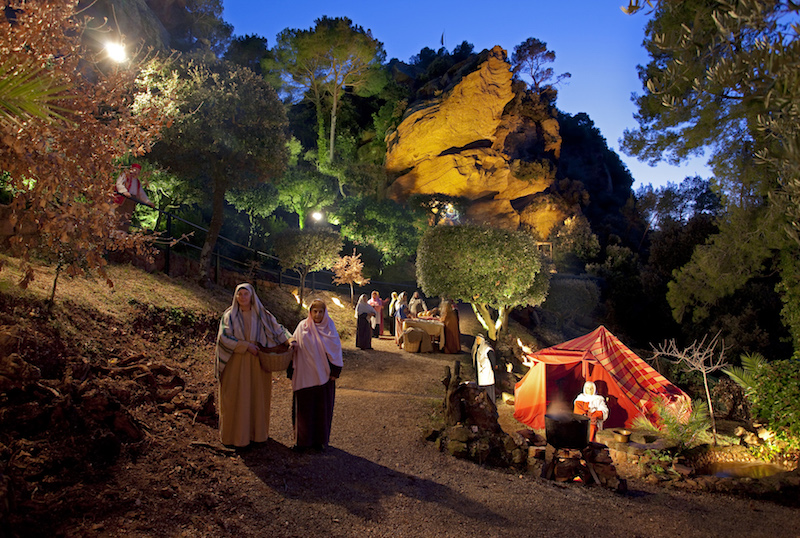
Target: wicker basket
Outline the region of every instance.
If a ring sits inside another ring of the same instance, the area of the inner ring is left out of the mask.
[[[264,371],[270,372],[281,371],[285,371],[291,362],[293,354],[291,349],[282,353],[275,353],[259,352],[259,359],[261,367]]]

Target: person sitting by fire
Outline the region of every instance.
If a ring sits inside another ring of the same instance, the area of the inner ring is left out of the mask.
[[[597,389],[594,382],[588,381],[584,383],[583,392],[577,396],[574,402],[574,413],[590,417],[589,441],[595,442],[597,429],[602,429],[603,421],[607,419],[609,411],[605,399],[602,395],[597,394]]]

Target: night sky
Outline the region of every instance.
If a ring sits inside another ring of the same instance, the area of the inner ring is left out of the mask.
[[[669,182],[679,183],[687,176],[711,177],[703,159],[697,159],[677,168],[664,163],[653,168],[619,151],[619,141],[625,129],[638,126],[633,117],[636,108],[629,98],[633,92],[642,93],[636,67],[647,63],[648,57],[641,45],[647,18],[646,14],[626,15],[619,9],[625,0],[566,0],[559,2],[535,0],[524,2],[497,0],[491,3],[471,1],[449,2],[426,2],[410,0],[393,4],[371,0],[350,0],[335,2],[315,0],[297,0],[281,2],[265,2],[261,0],[224,0],[224,19],[233,25],[235,35],[256,34],[267,38],[270,48],[275,44],[277,34],[285,28],[311,28],[316,18],[347,16],[356,24],[372,31],[373,36],[383,43],[388,59],[395,58],[406,62],[426,46],[436,50],[443,44],[450,51],[464,40],[472,43],[477,51],[499,45],[511,55],[514,47],[530,37],[541,39],[557,55],[553,67],[556,74],[568,72],[573,76],[559,86],[557,108],[571,114],[586,112],[606,139],[610,148],[614,149],[628,166],[635,180],[634,189],[643,184],[663,185]]]

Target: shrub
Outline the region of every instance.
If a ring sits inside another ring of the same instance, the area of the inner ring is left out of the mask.
[[[767,423],[775,430],[784,429],[791,437],[800,437],[800,361],[794,359],[777,361],[766,364],[754,373],[752,381],[752,392],[747,392],[752,401],[752,412],[755,417]]]
[[[709,436],[707,432],[710,426],[708,406],[703,400],[695,400],[690,411],[685,407],[689,404],[680,405],[679,407],[669,406],[662,402],[656,402],[656,412],[659,419],[656,425],[643,416],[637,417],[634,421],[635,428],[656,433],[665,438],[667,442],[675,445],[678,453],[703,443],[708,442]]]

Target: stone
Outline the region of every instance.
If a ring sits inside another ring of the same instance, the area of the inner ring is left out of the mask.
[[[465,458],[469,456],[469,451],[468,447],[466,443],[450,439],[447,444],[446,449],[448,453],[455,457],[461,458]]]
[[[752,446],[756,446],[762,444],[762,442],[758,435],[752,432],[748,432],[741,438],[744,443]]]
[[[448,439],[462,443],[466,443],[470,439],[471,435],[469,430],[463,426],[459,425],[458,426],[454,426],[448,429],[447,434]]]

